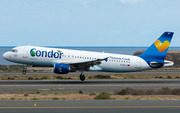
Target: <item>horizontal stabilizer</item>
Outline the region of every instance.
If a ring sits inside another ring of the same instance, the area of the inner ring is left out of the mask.
[[[175,64],[173,62],[166,60],[163,62],[150,62],[150,65],[153,67],[158,67],[162,65],[164,66],[162,67],[167,67],[172,66]]]

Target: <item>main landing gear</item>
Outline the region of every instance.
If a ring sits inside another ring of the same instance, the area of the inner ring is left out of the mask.
[[[27,64],[25,64],[25,66],[22,72],[22,74],[26,74],[27,66]]]
[[[22,74],[26,74],[26,70],[24,70],[23,69]]]
[[[85,76],[82,72],[80,75],[80,80],[83,81],[85,80]]]

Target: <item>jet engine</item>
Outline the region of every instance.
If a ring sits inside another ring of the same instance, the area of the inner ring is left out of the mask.
[[[62,64],[56,63],[54,65],[54,73],[59,74],[67,74],[70,70],[70,66],[66,64]]]

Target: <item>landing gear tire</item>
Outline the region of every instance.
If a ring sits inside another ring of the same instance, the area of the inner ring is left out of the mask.
[[[85,80],[85,78],[84,74],[81,74],[80,76],[80,80],[83,81]]]
[[[23,69],[22,74],[26,74],[26,70],[24,70]]]
[[[26,74],[27,66],[27,64],[25,64],[25,66],[22,72],[22,74]]]

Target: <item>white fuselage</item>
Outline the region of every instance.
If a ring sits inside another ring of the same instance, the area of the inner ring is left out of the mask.
[[[14,50],[12,51],[6,52],[3,56],[6,60],[18,63],[25,64],[33,65],[38,66],[53,67],[55,63],[70,64],[74,64],[78,63],[91,61],[99,59],[103,59],[108,57],[107,61],[101,61],[101,64],[97,65],[94,66],[89,68],[89,71],[100,71],[119,72],[128,72],[145,70],[152,69],[147,63],[146,61],[141,58],[137,56],[126,55],[118,54],[105,53],[95,52],[84,51],[74,50],[63,49],[55,48],[38,47],[32,46],[20,46],[12,49]],[[34,54],[30,52],[32,51],[30,50],[34,51]]]

